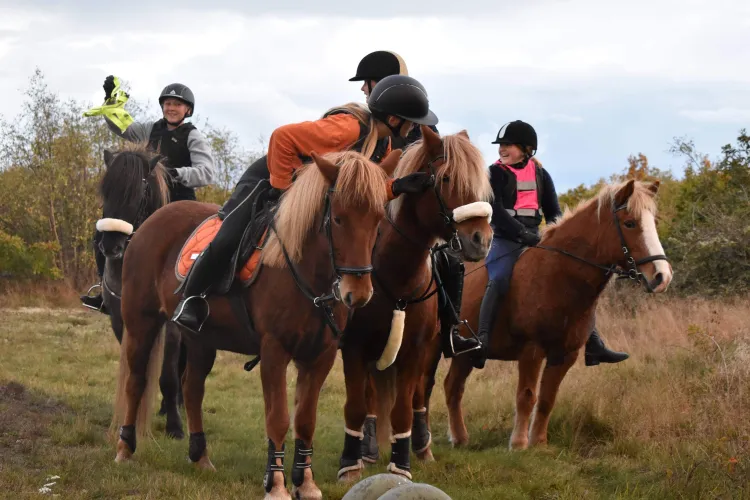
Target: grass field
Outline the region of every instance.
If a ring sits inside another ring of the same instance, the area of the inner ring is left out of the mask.
[[[456,499],[705,498],[750,498],[750,301],[714,302],[609,294],[600,306],[599,323],[608,345],[631,352],[631,359],[617,365],[586,368],[581,358],[564,382],[551,420],[548,448],[516,452],[507,451],[516,381],[514,363],[490,362],[485,370],[470,377],[465,401],[471,443],[467,449],[452,449],[446,438],[447,422],[441,382],[448,364],[442,363],[432,408],[435,464],[413,463],[414,481],[434,484]],[[156,417],[155,439],[141,439],[133,462],[123,465],[114,464],[115,449],[107,434],[119,355],[118,346],[103,315],[83,309],[14,308],[0,310],[0,498],[40,498],[43,485],[54,482],[45,495],[61,498],[185,498],[262,498],[262,479],[267,454],[259,371],[243,372],[244,357],[222,352],[208,381],[204,409],[209,452],[217,473],[196,472],[187,461],[187,440],[176,442],[163,437],[164,418]],[[325,498],[340,499],[348,488],[335,482],[343,436],[344,383],[339,359],[323,390],[315,443],[314,471]],[[381,464],[367,470],[367,474],[384,472],[388,453],[381,449]],[[293,434],[289,432],[286,449],[293,450]],[[292,454],[288,453],[288,478]]]

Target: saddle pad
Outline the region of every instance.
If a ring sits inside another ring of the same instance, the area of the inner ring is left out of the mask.
[[[184,280],[191,267],[203,249],[205,249],[217,234],[222,224],[222,220],[216,215],[212,215],[200,224],[186,241],[181,250],[177,259],[176,272],[177,277],[180,281]],[[241,282],[245,283],[252,278],[260,260],[261,252],[256,248],[242,267],[237,274]],[[261,242],[266,235],[267,229],[265,230],[260,240]]]

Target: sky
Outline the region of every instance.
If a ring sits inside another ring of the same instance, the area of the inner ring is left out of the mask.
[[[233,130],[246,148],[256,147],[259,135],[266,138],[280,125],[319,118],[330,107],[353,101],[365,101],[358,82],[348,82],[362,57],[373,50],[392,50],[404,57],[410,74],[425,85],[442,134],[465,130],[481,150],[488,165],[497,159],[497,146],[491,144],[502,124],[519,118],[532,124],[539,134],[539,158],[550,173],[559,192],[624,170],[628,155],[644,153],[653,165],[680,175],[685,161],[668,152],[675,137],[693,139],[698,150],[716,158],[724,144],[731,143],[750,122],[750,2],[746,0],[632,0],[628,3],[581,0],[342,1],[308,2],[300,0],[181,0],[176,2],[135,0],[119,3],[84,0],[0,0],[0,114],[13,118],[20,110],[24,90],[36,67],[41,69],[50,88],[61,96],[99,105],[103,99],[102,80],[111,73],[129,82],[133,99],[150,102],[155,115],[159,91],[170,82],[186,83],[196,94],[196,117]]]

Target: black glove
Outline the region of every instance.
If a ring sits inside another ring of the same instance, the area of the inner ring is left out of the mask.
[[[179,183],[177,169],[172,167],[167,167],[166,170],[173,184]]]
[[[404,193],[421,193],[434,185],[434,177],[430,174],[422,172],[418,172],[396,179],[392,184],[392,193],[397,196]]]
[[[109,100],[112,97],[111,94],[115,87],[114,79],[114,75],[109,75],[105,80],[103,86],[103,88],[105,92],[105,100]]]
[[[518,238],[519,242],[526,246],[535,246],[539,243],[541,239],[537,233],[529,230],[525,229],[519,233]]]

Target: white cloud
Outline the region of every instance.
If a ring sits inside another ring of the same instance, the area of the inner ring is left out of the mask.
[[[746,124],[750,122],[750,109],[731,108],[726,107],[722,108],[709,110],[684,110],[679,114],[697,122],[720,123],[731,123]]]

